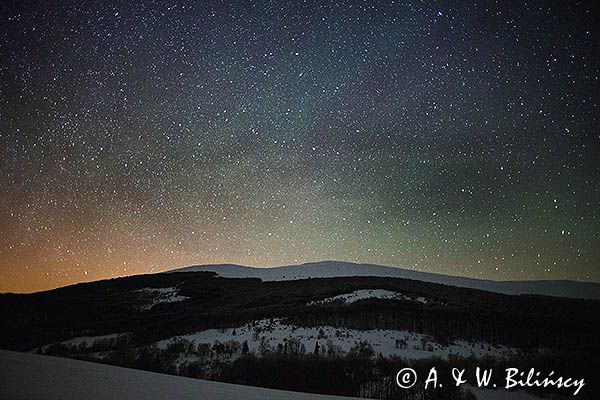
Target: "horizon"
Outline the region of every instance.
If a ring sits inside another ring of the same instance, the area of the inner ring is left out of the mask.
[[[567,282],[587,284],[595,284],[600,285],[600,281],[564,279],[533,279],[511,280],[497,280],[461,275],[451,275],[417,270],[400,266],[350,261],[330,260],[322,260],[320,261],[310,261],[293,264],[276,265],[268,266],[255,266],[224,262],[224,263],[191,264],[158,271],[137,273],[122,275],[109,276],[91,280],[83,280],[58,286],[45,288],[29,291],[5,291],[0,289],[0,294],[32,294],[55,290],[75,285],[117,279],[146,275],[161,274],[191,268],[216,267],[225,267],[229,266],[253,269],[273,269],[289,267],[300,267],[311,264],[325,264],[334,263],[381,267],[403,270],[430,275],[479,281],[485,281],[497,283],[512,283],[535,282]]]

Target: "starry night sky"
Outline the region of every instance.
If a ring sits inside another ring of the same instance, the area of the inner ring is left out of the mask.
[[[492,279],[570,279],[600,281],[600,20],[592,2],[557,1],[505,2],[294,2],[290,1],[174,2],[46,2],[1,2],[0,17],[0,291],[31,291],[108,277],[159,271],[192,264],[231,262],[261,267],[333,259],[394,265],[423,271]]]

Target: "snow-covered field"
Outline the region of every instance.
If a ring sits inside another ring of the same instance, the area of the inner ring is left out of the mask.
[[[521,390],[509,391],[504,389],[500,389],[494,390],[475,387],[468,385],[464,386],[479,400],[541,400],[542,398],[533,395]]]
[[[315,278],[348,277],[366,276],[400,278],[436,283],[452,286],[477,289],[513,295],[524,294],[537,294],[562,297],[600,299],[600,283],[564,281],[492,281],[422,272],[408,269],[368,264],[358,264],[347,262],[329,261],[313,263],[267,268],[259,268],[228,264],[195,266],[177,269],[168,272],[189,272],[210,271],[215,272],[220,276],[228,278],[259,278],[265,281],[276,281]]]
[[[211,347],[218,343],[236,343],[240,346],[234,346],[237,350],[230,355],[231,360],[241,356],[241,345],[247,341],[249,351],[259,356],[267,352],[277,352],[279,344],[283,347],[288,343],[303,347],[302,353],[313,353],[317,343],[322,356],[342,356],[359,347],[366,344],[371,347],[374,356],[381,355],[385,357],[400,357],[408,359],[425,359],[433,357],[448,359],[450,355],[481,358],[486,356],[507,357],[516,354],[519,350],[503,346],[496,346],[482,342],[469,342],[460,340],[444,347],[428,335],[413,332],[394,330],[358,330],[328,326],[314,327],[299,327],[283,323],[278,319],[264,319],[233,328],[223,329],[211,329],[166,339],[156,343],[159,348],[164,349],[170,344],[182,339],[192,342],[196,346],[206,344]],[[76,337],[59,343],[76,352],[97,346],[111,339],[115,340],[126,337],[127,333],[96,336]],[[52,344],[40,347],[45,352]]]
[[[293,342],[303,346],[306,353],[313,352],[318,341],[320,352],[324,355],[342,355],[347,353],[362,342],[370,345],[375,355],[381,354],[387,357],[394,356],[412,359],[423,359],[433,357],[447,358],[451,355],[483,357],[488,356],[502,357],[515,354],[517,350],[502,346],[495,346],[485,343],[471,343],[464,341],[458,341],[448,346],[442,346],[426,335],[406,331],[388,330],[360,330],[341,328],[336,328],[329,326],[307,328],[284,324],[278,319],[272,320],[262,320],[232,329],[212,329],[164,340],[158,343],[158,347],[164,348],[179,339],[189,340],[196,345],[203,343],[213,346],[215,342],[225,343],[232,341],[240,343],[247,341],[249,351],[259,354],[266,351],[277,351],[278,346]],[[240,356],[239,352],[233,356]]]
[[[221,400],[241,399],[250,400],[336,400],[349,399],[344,397],[319,395],[277,390],[207,381],[136,370],[69,359],[0,350],[0,399],[13,400],[121,400],[141,399],[148,400],[158,399]]]
[[[0,350],[0,398],[10,400],[120,400],[139,399],[152,400],[157,399],[188,400],[228,400],[233,399],[256,400],[336,400],[351,399],[346,397],[319,395],[221,383],[142,371],[69,359]],[[494,390],[470,388],[478,400],[539,400],[539,398],[528,394],[522,391],[510,392],[503,390]]]

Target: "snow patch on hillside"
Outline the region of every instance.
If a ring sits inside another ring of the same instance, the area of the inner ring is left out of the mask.
[[[362,300],[374,298],[379,299],[388,299],[411,300],[426,304],[429,302],[425,297],[412,298],[401,293],[382,289],[361,289],[348,293],[342,294],[324,299],[319,301],[310,302],[309,304],[324,304],[339,301],[349,304]]]
[[[190,298],[179,294],[179,289],[174,287],[166,287],[164,288],[144,288],[136,291],[148,296],[148,303],[140,307],[140,310],[148,310],[158,304],[178,302],[183,301]]]

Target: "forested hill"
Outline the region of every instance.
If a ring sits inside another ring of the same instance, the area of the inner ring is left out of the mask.
[[[267,281],[254,278],[222,278],[211,272],[183,272],[170,274],[143,275],[80,284],[33,294],[0,294],[0,348],[77,358],[133,368],[198,378],[304,392],[402,400],[420,398],[424,390],[421,383],[410,390],[399,390],[393,378],[397,371],[408,365],[422,372],[434,366],[448,371],[458,366],[472,370],[479,366],[501,369],[514,366],[554,370],[593,380],[600,351],[600,301],[529,295],[509,295],[414,280],[386,277],[344,277]],[[471,397],[463,390],[427,391],[429,400],[463,400]],[[600,393],[592,386],[578,397],[595,400]],[[549,388],[544,395],[561,394],[560,390]]]
[[[598,348],[599,339],[597,328],[600,324],[600,301],[549,297],[532,295],[512,296],[471,289],[397,278],[351,277],[262,282],[258,279],[221,278],[210,272],[190,272],[186,273],[143,275],[80,284],[33,294],[0,294],[0,311],[3,315],[0,346],[4,348],[23,350],[76,336],[86,336],[120,332],[133,332],[139,342],[151,342],[176,335],[208,328],[233,326],[248,321],[267,318],[286,318],[298,325],[320,325],[347,326],[361,329],[370,328],[402,329],[430,334],[442,340],[462,338],[523,347],[558,346],[565,348]],[[403,294],[397,298],[368,298],[348,304],[336,301],[323,303],[318,301],[362,289],[381,289]],[[179,301],[163,301],[148,307],[154,295],[147,290],[176,290]]]

